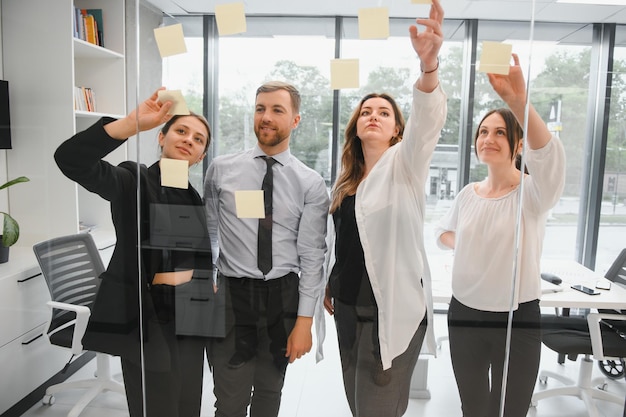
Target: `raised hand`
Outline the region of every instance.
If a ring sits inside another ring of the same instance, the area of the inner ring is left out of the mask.
[[[416,19],[416,23],[426,27],[421,33],[415,24],[409,28],[411,42],[415,51],[420,58],[422,71],[427,72],[437,68],[439,51],[443,42],[443,38],[442,25],[444,16],[444,12],[439,0],[432,0],[432,3],[428,19]]]
[[[526,99],[526,87],[523,75],[519,62],[519,58],[517,54],[513,53],[512,55],[514,63],[510,68],[508,75],[495,74],[489,73],[488,78],[494,90],[509,107],[513,108],[525,105]]]
[[[174,103],[169,102],[161,103],[158,99],[158,92],[165,89],[165,87],[161,87],[154,92],[147,100],[139,104],[139,106],[126,117],[133,120],[134,120],[139,131],[143,131],[152,129],[168,121],[173,116],[167,113]]]
[[[517,54],[512,54],[514,64],[510,66],[509,75],[504,75],[488,73],[488,77],[493,89],[508,106],[514,114],[520,125],[524,127],[525,113],[527,102],[526,86],[524,78],[519,62],[519,58]],[[528,101],[528,122],[526,128],[526,139],[530,149],[539,149],[546,145],[550,140],[552,135],[532,104]]]
[[[104,128],[111,137],[117,139],[124,140],[138,133],[138,132],[152,129],[168,121],[173,116],[167,113],[174,103],[169,102],[161,103],[158,99],[158,91],[166,88],[162,87],[154,92],[148,99],[143,102],[134,110],[129,113],[126,117],[107,124]]]

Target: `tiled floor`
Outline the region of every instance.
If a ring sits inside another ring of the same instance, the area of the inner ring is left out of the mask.
[[[283,400],[279,417],[351,417],[344,395],[333,319],[327,319],[328,335],[325,344],[325,359],[316,365],[314,355],[310,354],[290,366],[283,392]],[[427,387],[431,395],[431,399],[411,399],[408,410],[405,416],[452,417],[460,416],[460,405],[449,357],[448,343],[443,342],[437,358],[429,357]],[[553,397],[542,401],[528,412],[528,417],[584,417],[588,415],[582,401],[574,397]],[[80,417],[120,417],[129,415],[125,410],[125,400],[120,394],[105,393],[97,397],[83,413]],[[57,394],[55,404],[51,406],[36,405],[23,416],[28,417],[40,416],[51,417],[66,416],[72,405],[78,398],[80,392],[67,392]],[[566,361],[565,365],[558,365],[556,358],[556,353],[544,348],[541,368],[562,372],[575,379],[578,373],[579,362]],[[206,371],[202,416],[213,416],[213,405],[214,399],[210,374]],[[623,417],[623,406],[599,401],[597,404],[601,417]],[[608,390],[626,395],[626,383],[623,379],[619,381],[609,380]],[[435,328],[438,336],[446,334],[445,315],[436,314],[435,319]],[[91,363],[75,375],[74,378],[89,377],[96,365]],[[547,388],[560,385],[557,381],[548,380]],[[594,376],[601,376],[598,366],[594,364]],[[539,383],[537,389],[544,389],[546,386]],[[114,366],[119,374],[119,365]]]

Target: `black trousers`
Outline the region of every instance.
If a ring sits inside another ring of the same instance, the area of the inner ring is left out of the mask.
[[[508,313],[476,310],[464,305],[453,297],[448,312],[449,339],[452,363],[461,401],[463,417],[497,417],[499,413],[505,356]],[[530,302],[520,304],[513,317],[504,412],[505,417],[525,417],[528,411],[538,372],[541,348],[540,311],[538,299]]]
[[[297,316],[299,296],[298,288],[299,280],[297,274],[293,273],[283,277],[266,281],[246,278],[223,278],[226,295],[226,337],[211,339],[207,348],[208,359],[213,371],[216,417],[245,417],[250,406],[250,417],[277,417],[288,360],[285,356],[287,339],[293,329]],[[228,363],[237,349],[245,349],[248,354],[246,364],[235,369],[229,367]]]
[[[129,410],[131,417],[143,417],[143,413],[145,396],[146,415],[152,417],[199,417],[201,409],[205,340],[201,338],[191,337],[174,337],[170,341],[170,361],[167,365],[168,370],[154,370],[147,364],[142,365],[122,357],[121,361],[123,377]],[[145,385],[142,376],[142,371],[145,376]]]
[[[142,417],[145,404],[146,415],[152,417],[196,417],[200,416],[203,378],[204,354],[207,338],[195,336],[181,336],[177,334],[175,297],[176,287],[167,285],[154,285],[149,295],[154,307],[154,314],[146,319],[142,337],[144,341],[143,351],[144,355],[141,363],[134,359],[121,357],[122,370],[129,409],[131,417]],[[137,349],[141,348],[137,343]]]

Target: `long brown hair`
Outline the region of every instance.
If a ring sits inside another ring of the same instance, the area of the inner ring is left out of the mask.
[[[358,186],[362,179],[365,171],[365,167],[364,158],[361,141],[357,134],[357,122],[359,118],[363,104],[368,100],[374,98],[381,98],[389,102],[394,113],[396,125],[398,129],[398,135],[390,138],[389,145],[393,146],[402,140],[405,122],[402,112],[394,99],[389,95],[385,93],[370,93],[363,97],[353,112],[351,117],[346,126],[344,138],[345,140],[342,153],[340,174],[333,188],[330,213],[332,213],[338,208],[345,197],[355,194]]]

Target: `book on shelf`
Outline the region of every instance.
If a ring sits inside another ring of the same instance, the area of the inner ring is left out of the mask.
[[[74,37],[96,45],[104,47],[103,18],[102,9],[88,9],[74,8]]]
[[[102,47],[104,47],[104,43],[103,30],[104,29],[103,22],[103,16],[102,9],[87,9],[87,14],[93,16],[95,20],[96,36],[97,40],[97,44]]]
[[[78,86],[74,88],[74,109],[80,111],[96,112],[96,104],[95,93],[91,88],[87,87]]]

